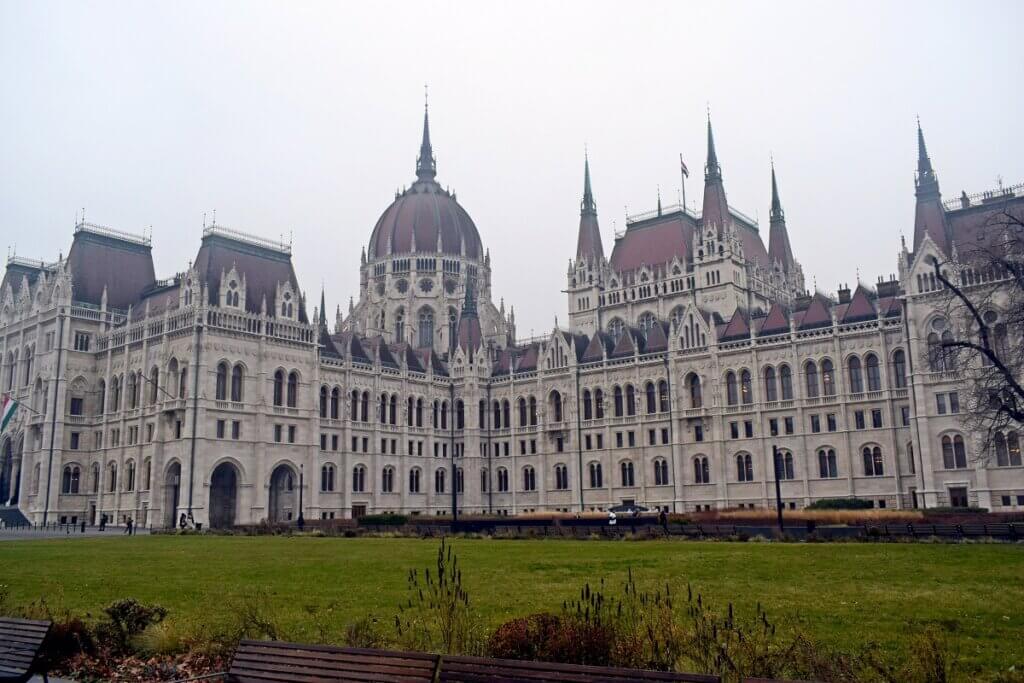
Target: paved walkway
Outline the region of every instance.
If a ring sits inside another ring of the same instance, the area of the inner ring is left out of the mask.
[[[32,529],[28,528],[16,529],[5,528],[0,530],[0,541],[51,539],[65,538],[69,539],[89,537],[96,537],[127,538],[122,527],[115,527],[111,526],[101,532],[98,527],[86,527],[84,534],[79,527],[75,527],[55,529]],[[135,531],[136,536],[149,535],[149,530],[141,528]]]

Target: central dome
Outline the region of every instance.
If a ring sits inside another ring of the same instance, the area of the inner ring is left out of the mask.
[[[378,219],[371,236],[367,255],[370,260],[401,254],[437,254],[459,256],[464,253],[466,257],[478,260],[482,258],[483,249],[477,228],[468,214],[457,202],[454,195],[445,190],[435,181],[436,165],[430,141],[428,116],[425,110],[423,136],[417,167],[417,181],[408,189],[402,192]]]

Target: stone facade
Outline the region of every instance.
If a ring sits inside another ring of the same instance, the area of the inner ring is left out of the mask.
[[[886,507],[977,505],[997,510],[1024,507],[1024,474],[1018,449],[1003,466],[979,453],[978,436],[965,431],[958,415],[959,372],[928,351],[946,295],[929,284],[928,256],[945,253],[929,224],[897,254],[899,276],[840,290],[836,298],[804,291],[803,270],[792,256],[773,170],[770,244],[766,250],[755,223],[728,205],[710,128],[703,211],[672,207],[634,218],[605,259],[587,163],[578,250],[566,274],[571,327],[531,340],[515,340],[514,312],[492,302],[489,258],[470,219],[439,185],[426,120],[416,180],[383,215],[362,258],[360,298],[328,325],[323,298],[311,317],[291,264],[290,249],[215,225],[205,227],[196,261],[167,281],[153,278],[150,241],[80,221],[68,257],[49,263],[11,257],[0,293],[0,388],[22,404],[0,441],[0,503],[15,506],[32,521],[125,521],[168,527],[186,513],[208,526],[296,519],[340,518],[382,511],[446,516],[454,503],[464,513],[599,510],[627,502],[676,511],[774,505],[774,452],[777,448],[783,501],[798,508],[820,498],[856,496]],[[980,204],[942,205],[935,183],[934,197],[919,188],[918,202],[937,202],[949,239]],[[998,201],[1017,203],[1013,191],[1003,191]]]

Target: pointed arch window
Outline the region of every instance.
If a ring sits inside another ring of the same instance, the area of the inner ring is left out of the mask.
[[[668,384],[666,380],[659,380],[658,384],[659,408],[660,412],[668,412],[670,408]]]
[[[848,363],[850,386],[850,392],[856,394],[864,392],[862,369],[860,359],[856,356],[851,356]]]
[[[819,391],[818,372],[816,364],[812,361],[807,361],[804,365],[806,389],[806,394],[808,398],[814,398],[819,396]]]
[[[523,490],[529,492],[536,490],[536,474],[534,468],[531,466],[525,466],[522,471],[523,475]]]
[[[823,448],[818,450],[819,478],[838,478],[838,472],[836,455],[834,449],[827,449]]]
[[[656,458],[653,464],[655,485],[660,486],[669,485],[668,461],[663,458]]]
[[[879,446],[872,447],[866,446],[862,449],[862,453],[864,468],[864,476],[884,476],[884,470],[882,452]]]
[[[320,390],[319,407],[319,414],[321,418],[327,418],[328,412],[328,391],[326,386],[322,386]]]
[[[603,486],[602,467],[600,463],[596,462],[591,462],[589,465],[589,480],[590,488],[600,488]]]
[[[694,483],[699,484],[707,484],[711,483],[710,476],[710,472],[708,458],[705,456],[698,456],[693,459],[694,471]]]
[[[748,405],[752,403],[753,399],[752,382],[752,378],[751,373],[747,370],[742,370],[740,375],[741,383],[741,397],[743,405]]]
[[[594,411],[595,419],[603,419],[604,415],[603,396],[603,391],[599,388],[594,390]]]
[[[231,401],[238,403],[242,401],[243,393],[243,369],[240,364],[236,364],[232,369],[231,384]]]
[[[647,414],[654,414],[656,411],[656,391],[653,382],[648,381],[645,386],[646,410]]]
[[[632,487],[635,485],[634,466],[631,461],[626,460],[620,463],[620,485],[623,487]]]
[[[781,396],[782,400],[793,400],[793,395],[792,374],[789,365],[781,365],[779,369],[779,376],[781,391]]]
[[[833,362],[827,358],[822,361],[821,366],[822,387],[824,396],[833,396],[836,392],[834,367]]]
[[[732,371],[728,371],[725,378],[726,382],[727,405],[733,406],[738,404],[738,387],[736,374]]]
[[[293,371],[288,375],[287,398],[287,407],[297,407],[298,379],[298,374]]]
[[[273,386],[273,406],[283,406],[284,402],[284,372],[281,370],[277,370],[274,375]]]
[[[583,391],[583,420],[591,420],[593,416],[592,394],[588,388]],[[525,412],[525,407],[523,409]]]
[[[623,392],[621,386],[615,386],[613,391],[614,401],[614,417],[623,417]]]
[[[227,374],[227,363],[222,362],[218,364],[216,374],[216,383],[215,396],[216,400],[226,400]]]
[[[395,471],[393,467],[387,466],[382,469],[382,483],[381,490],[385,493],[392,493],[394,490],[394,475]]]
[[[868,391],[877,391],[881,390],[881,381],[878,357],[874,353],[869,353],[865,358],[865,365]]]
[[[764,369],[764,382],[765,400],[769,402],[773,402],[778,400],[778,389],[776,379],[776,371],[774,367],[769,366]]]
[[[690,408],[702,408],[702,393],[700,377],[695,373],[691,373],[688,377],[687,383],[690,397]]]
[[[636,403],[635,390],[632,384],[628,384],[626,387],[626,394],[625,403],[626,413],[629,417],[635,415],[636,409]]]
[[[433,311],[427,308],[423,308],[419,313],[418,318],[418,346],[422,348],[427,348],[432,347],[433,343],[434,329],[434,318]]]
[[[752,458],[750,454],[739,454],[736,456],[737,478],[739,482],[749,482],[753,481],[753,473]]]
[[[897,349],[893,355],[893,383],[896,388],[905,388],[907,385],[906,368],[906,357],[905,352],[901,349]]]

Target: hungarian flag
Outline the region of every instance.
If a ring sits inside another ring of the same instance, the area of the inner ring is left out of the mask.
[[[684,177],[688,177],[689,174],[688,169],[683,160],[682,154],[680,154],[680,163],[681,171]]]
[[[18,404],[16,401],[11,398],[9,394],[5,394],[2,399],[2,406],[0,406],[0,433],[3,433],[15,414]]]

